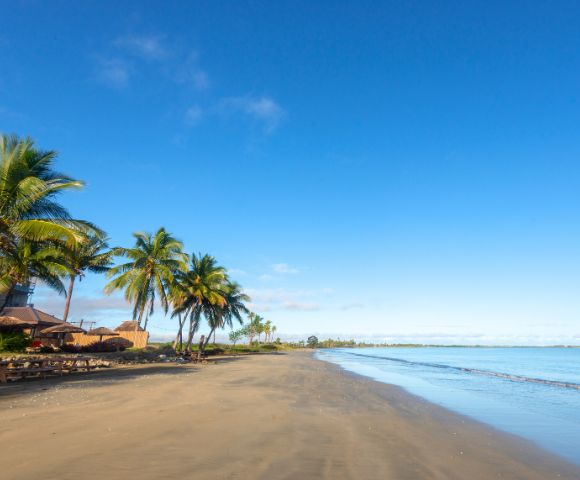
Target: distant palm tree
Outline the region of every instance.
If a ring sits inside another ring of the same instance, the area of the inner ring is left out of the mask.
[[[0,251],[11,248],[17,239],[21,238],[31,241],[47,241],[73,243],[81,238],[82,232],[100,232],[97,228],[88,222],[72,219],[67,210],[55,201],[55,197],[64,190],[83,188],[83,183],[53,170],[53,164],[57,154],[53,151],[42,151],[35,148],[34,143],[30,138],[21,139],[16,136],[0,135]]]
[[[144,329],[146,329],[149,316],[153,314],[156,298],[167,313],[169,302],[169,286],[173,283],[176,276],[186,268],[188,256],[183,252],[183,244],[172,236],[162,227],[154,235],[143,232],[137,232],[133,234],[136,240],[135,246],[131,248],[114,248],[112,254],[128,258],[129,262],[111,268],[108,272],[108,277],[114,277],[105,287],[106,293],[111,293],[116,290],[125,289],[125,299],[133,305],[133,318],[140,326],[145,313]]]
[[[191,258],[191,268],[187,271],[178,273],[176,277],[176,288],[180,290],[181,300],[174,310],[175,316],[180,314],[189,319],[188,337],[185,350],[190,353],[194,334],[198,331],[202,314],[210,322],[215,320],[215,306],[224,307],[226,302],[225,290],[228,280],[225,268],[217,264],[215,258],[209,255],[193,254]]]
[[[271,320],[269,320],[265,322],[264,327],[265,338],[265,342],[268,343],[271,341],[270,334],[271,336],[271,326],[272,324]]]
[[[271,328],[272,332],[272,336],[274,336],[277,331],[277,328],[274,324]]]
[[[16,285],[27,285],[34,278],[38,279],[59,293],[64,295],[65,289],[60,277],[67,273],[65,261],[60,250],[51,246],[44,245],[38,242],[31,242],[24,240],[20,240],[7,248],[3,249],[0,259],[0,290],[4,295],[4,300],[0,308],[0,315],[12,297]]]
[[[71,247],[64,247],[63,250],[69,272],[67,276],[69,277],[69,284],[63,316],[63,320],[66,321],[68,317],[72,295],[76,278],[81,281],[87,271],[94,273],[107,273],[112,262],[112,251],[108,248],[107,239],[92,235],[84,238]]]

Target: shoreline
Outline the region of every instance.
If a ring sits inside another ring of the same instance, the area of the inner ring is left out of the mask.
[[[130,475],[145,478],[326,478],[461,479],[518,478],[523,479],[580,478],[580,468],[528,441],[428,402],[397,386],[375,381],[314,357],[311,351],[210,358],[207,365],[146,364],[94,372],[69,378],[13,384],[0,389],[0,456],[5,480],[45,477],[47,472],[58,472],[59,478],[125,478]]]

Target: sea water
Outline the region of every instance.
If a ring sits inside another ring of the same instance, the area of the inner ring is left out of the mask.
[[[580,348],[529,348],[389,347],[385,348],[364,348],[320,350],[317,354],[320,359],[335,363],[348,370],[382,382],[398,385],[415,394],[435,403],[503,430],[523,437],[580,465]]]

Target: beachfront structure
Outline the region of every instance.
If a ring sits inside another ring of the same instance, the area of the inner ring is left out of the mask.
[[[24,306],[18,306],[6,307],[1,314],[8,317],[13,317],[23,321],[30,325],[30,334],[34,337],[41,330],[57,325],[66,323],[64,321],[54,316],[40,310],[31,305]]]
[[[32,294],[34,290],[35,284],[34,282],[30,282],[25,284],[19,284],[15,285],[8,299],[6,300],[6,295],[0,294],[0,305],[3,305],[5,301],[6,301],[6,307],[27,307],[29,299]]]
[[[74,333],[71,331],[63,337],[59,334],[41,333],[45,329],[56,326],[64,326],[74,327],[74,326],[56,317],[36,308],[32,305],[19,307],[6,307],[2,315],[6,317],[12,317],[22,321],[23,323],[22,329],[35,340],[43,344],[58,346],[63,343],[83,346],[88,345],[97,341],[106,341],[122,345],[126,347],[145,348],[148,342],[149,333],[137,324],[137,322],[129,321],[123,322],[108,335],[104,334],[97,338],[82,332]]]

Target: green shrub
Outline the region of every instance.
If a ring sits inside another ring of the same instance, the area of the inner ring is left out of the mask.
[[[19,352],[23,351],[30,345],[31,341],[28,335],[20,332],[11,332],[13,333],[0,332],[0,352]]]

